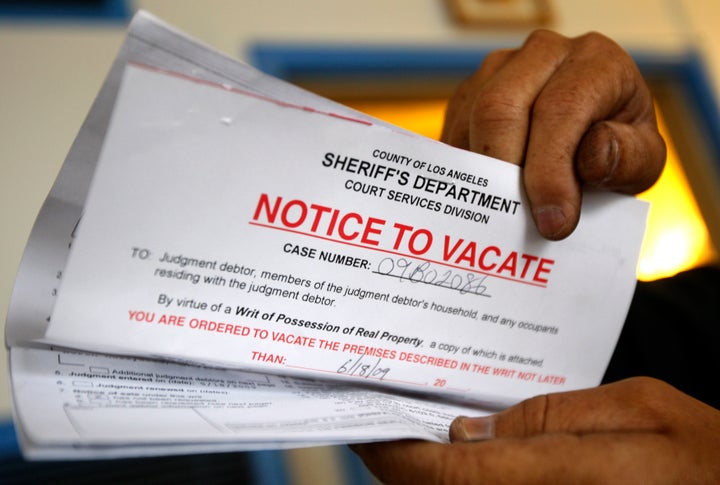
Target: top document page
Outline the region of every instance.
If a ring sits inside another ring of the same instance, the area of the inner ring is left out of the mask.
[[[582,219],[573,236],[561,242],[547,242],[538,235],[529,216],[518,167],[369,122],[302,107],[142,65],[127,65],[105,141],[46,336],[49,342],[93,351],[156,357],[265,372],[338,379],[421,392],[440,393],[505,405],[532,395],[597,385],[603,374],[624,321],[635,283],[635,267],[644,231],[647,205],[629,197],[603,193],[585,193]]]

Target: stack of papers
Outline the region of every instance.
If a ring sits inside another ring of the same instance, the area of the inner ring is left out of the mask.
[[[457,415],[482,415],[535,395],[598,385],[610,358],[634,291],[636,262],[645,227],[646,205],[630,197],[604,193],[586,193],[581,222],[571,238],[551,243],[538,236],[528,212],[518,167],[414,135],[268,76],[220,54],[142,12],[133,19],[124,44],[37,219],[18,273],[6,325],[16,423],[25,457],[43,459],[91,458],[281,448],[412,438],[447,442],[449,424]]]

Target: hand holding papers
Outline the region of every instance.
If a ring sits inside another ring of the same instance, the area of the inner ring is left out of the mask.
[[[289,382],[266,374],[328,380],[312,385],[321,391],[356,392],[351,386],[369,384],[388,392],[408,391],[503,406],[536,394],[592,386],[599,382],[621,327],[634,285],[634,270],[644,225],[645,205],[633,199],[610,194],[587,193],[581,221],[573,237],[553,244],[538,236],[526,211],[518,167],[411,135],[313,98],[267,94],[272,80],[242,87],[147,63],[125,64],[110,122],[61,283],[44,342],[87,351],[175,360],[227,369],[162,370],[164,363],[146,363],[144,392],[169,388],[159,375],[189,372],[188,389],[206,373],[226,382],[272,382],[271,396],[250,397],[250,384],[243,384],[241,402],[282,400]],[[127,434],[125,444],[217,442],[215,449],[261,447],[413,437],[443,440],[443,433],[403,429],[395,435],[353,420],[352,433],[313,433],[311,424],[295,441],[284,435],[246,432],[252,425],[238,425],[227,440],[201,433]],[[122,447],[107,427],[95,433],[87,432],[75,443]],[[20,418],[34,442],[63,443],[62,433],[50,439],[23,410]],[[16,357],[12,367],[40,376],[51,367],[31,367],[27,359]],[[460,408],[432,412],[446,426]],[[80,399],[74,405],[84,417],[93,403]],[[129,414],[108,403],[101,406],[115,417]],[[87,371],[83,376],[98,385],[107,377]],[[79,354],[82,365],[108,357]],[[270,404],[258,423],[277,417]],[[263,377],[236,377],[239,371],[261,372]],[[30,399],[26,388],[15,399]],[[414,420],[410,411],[401,421]]]

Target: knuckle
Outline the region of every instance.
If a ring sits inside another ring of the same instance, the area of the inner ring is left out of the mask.
[[[524,44],[524,47],[530,49],[544,49],[549,46],[560,45],[567,45],[570,41],[570,39],[556,32],[545,29],[537,29],[528,36]]]
[[[570,59],[575,60],[592,59],[594,63],[600,66],[602,70],[617,73],[620,79],[627,81],[631,81],[631,87],[636,85],[636,79],[640,76],[635,64],[631,57],[621,46],[611,39],[597,32],[589,32],[573,40],[574,42],[572,52]]]
[[[486,55],[483,61],[478,69],[477,73],[481,73],[485,69],[492,69],[505,63],[508,58],[512,56],[516,51],[512,49],[498,49],[493,51],[492,51]]]
[[[616,43],[606,36],[598,32],[594,31],[590,31],[576,38],[579,44],[595,49],[618,48]]]
[[[572,38],[573,52],[580,56],[586,56],[593,57],[599,60],[606,60],[616,62],[621,58],[629,61],[630,57],[620,45],[610,38],[598,32],[591,31],[573,39]]]
[[[505,124],[514,125],[527,118],[526,107],[509,96],[504,90],[495,88],[488,88],[481,95],[477,97],[472,107],[472,117],[475,122],[489,123],[507,125]]]
[[[658,379],[650,377],[641,376],[633,378],[631,381],[633,385],[633,394],[638,397],[640,402],[651,403],[663,397],[671,387],[670,385]]]
[[[588,106],[593,106],[599,102],[599,95],[591,85],[567,87],[563,89],[551,89],[543,91],[536,101],[533,107],[533,117],[542,120],[551,120],[559,118],[564,118],[570,113],[585,113],[589,111]]]
[[[667,405],[668,396],[675,392],[675,388],[663,381],[649,377],[634,377],[624,382],[632,388],[626,393],[631,397],[634,404],[634,413],[638,428],[643,428],[656,429],[661,428],[668,424]]]

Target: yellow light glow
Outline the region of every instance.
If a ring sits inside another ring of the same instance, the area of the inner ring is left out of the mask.
[[[660,178],[652,188],[637,197],[651,203],[647,229],[638,266],[638,278],[642,280],[651,280],[672,275],[678,272],[709,263],[715,259],[715,251],[712,245],[707,228],[698,207],[665,124],[659,115],[660,129],[666,141],[668,154],[665,168]]]
[[[716,253],[712,245],[706,226],[698,208],[667,129],[660,118],[660,128],[668,146],[668,156],[666,166],[658,182],[649,190],[639,195],[640,199],[650,202],[651,206],[646,233],[638,263],[638,278],[645,281],[673,275],[678,272],[711,262],[716,259]],[[435,139],[440,137],[446,104],[445,100],[382,100],[349,103],[356,109],[419,134]]]
[[[344,104],[367,114],[408,130],[436,140],[440,138],[447,101],[440,99],[417,99],[413,100],[401,100],[357,101]]]

